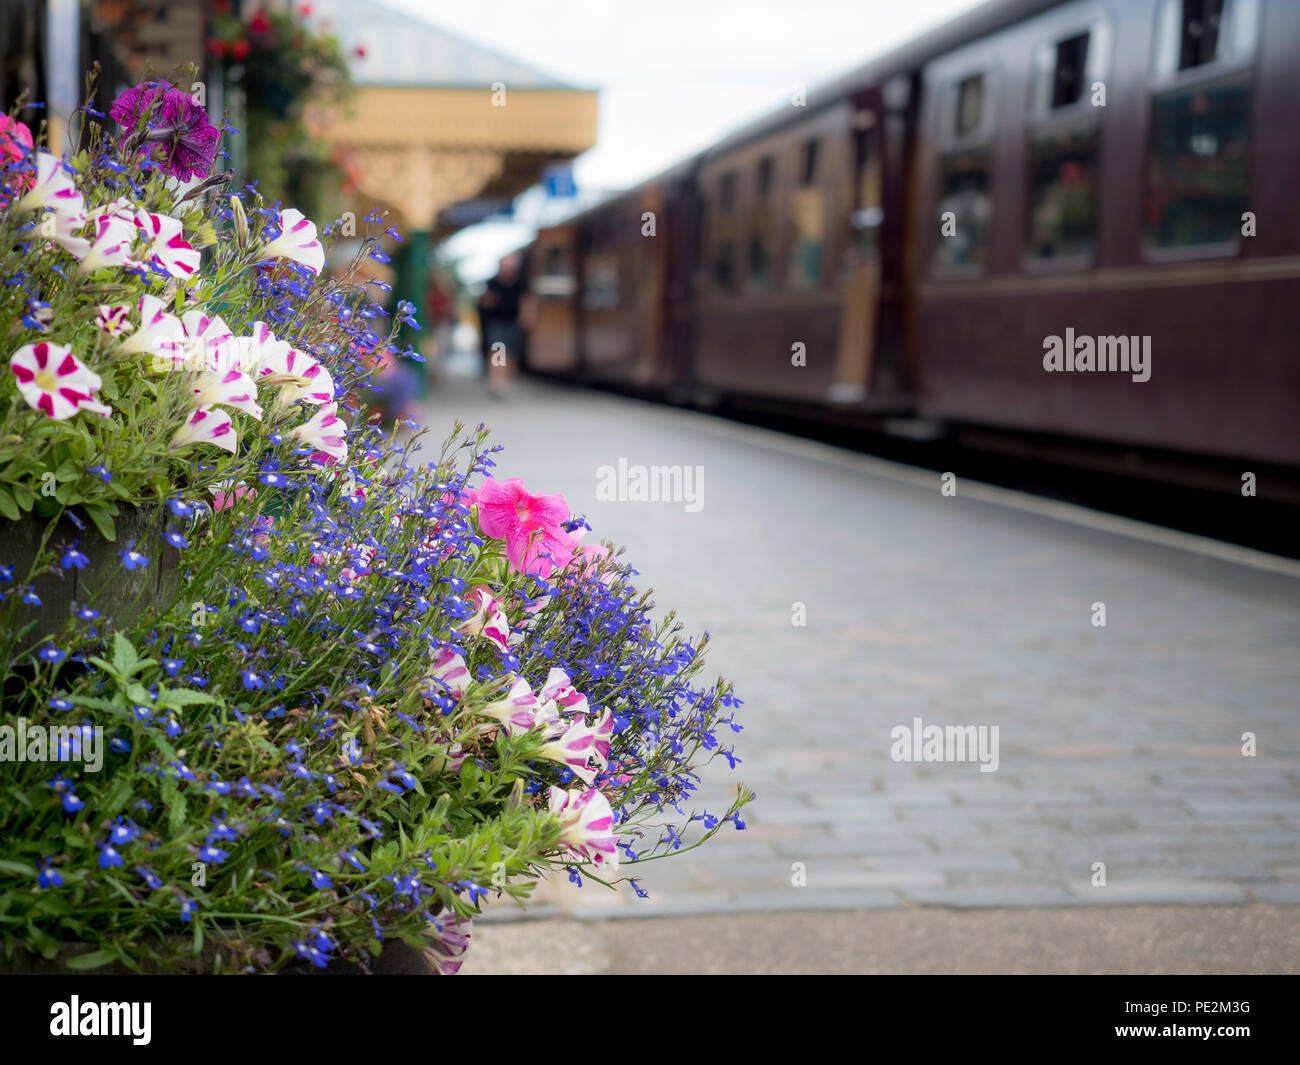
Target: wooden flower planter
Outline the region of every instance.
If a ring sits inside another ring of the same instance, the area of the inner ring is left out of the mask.
[[[144,608],[173,594],[179,577],[179,552],[161,539],[168,517],[165,506],[120,508],[116,520],[116,541],[107,541],[91,523],[80,530],[64,515],[45,543],[62,553],[60,546],[78,541],[78,549],[90,560],[84,568],[44,574],[36,579],[33,585],[42,605],[18,604],[16,622],[19,629],[35,621],[22,640],[28,646],[59,630],[78,605],[90,605],[119,626],[135,619]],[[17,521],[0,521],[0,562],[14,566],[16,583],[24,580],[38,554],[49,519],[27,514]],[[125,570],[118,555],[131,540],[150,563],[145,569]]]

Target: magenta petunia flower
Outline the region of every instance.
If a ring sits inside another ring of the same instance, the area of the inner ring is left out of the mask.
[[[575,543],[562,526],[568,518],[568,509],[562,495],[536,496],[528,493],[519,479],[510,479],[500,482],[488,477],[478,492],[479,520],[483,530],[490,538],[506,540],[508,557],[517,570],[548,577],[555,565],[565,565],[571,557]]]
[[[135,131],[144,116],[148,116],[141,151],[164,165],[169,176],[185,181],[207,176],[211,170],[221,133],[209,120],[205,110],[188,95],[164,82],[149,82],[125,91],[113,102],[110,116],[125,129]]]

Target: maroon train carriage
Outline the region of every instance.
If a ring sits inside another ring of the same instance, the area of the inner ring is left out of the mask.
[[[1187,457],[1300,467],[1300,208],[1289,185],[1300,172],[1300,142],[1285,111],[1300,95],[1300,4],[1287,0],[1005,0],[984,6],[750,126],[675,169],[539,235],[532,251],[540,313],[529,341],[533,369],[704,405],[723,398],[829,413],[877,430],[901,411],[964,442],[1024,451],[1028,440],[1055,460],[1129,464],[1140,452],[1153,476],[1185,477]],[[1071,370],[1046,371],[1043,357],[1069,341]]]

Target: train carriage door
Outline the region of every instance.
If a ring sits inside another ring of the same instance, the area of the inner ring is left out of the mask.
[[[880,226],[884,218],[881,163],[875,111],[864,108],[856,112],[853,125],[851,238],[845,250],[845,279],[835,374],[828,398],[834,403],[855,403],[865,399],[871,380],[874,360],[881,278]]]
[[[528,351],[530,369],[549,373],[564,373],[576,370],[578,365],[576,298],[577,288],[575,244],[576,232],[572,226],[557,226],[539,233],[534,252],[535,258],[532,268],[531,294],[533,306],[530,313]]]

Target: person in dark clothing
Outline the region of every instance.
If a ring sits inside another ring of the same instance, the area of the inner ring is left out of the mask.
[[[486,364],[489,390],[493,395],[503,395],[515,368],[521,359],[524,336],[520,323],[520,313],[527,291],[522,254],[515,252],[504,257],[499,264],[498,273],[490,280],[478,301],[482,349]]]

